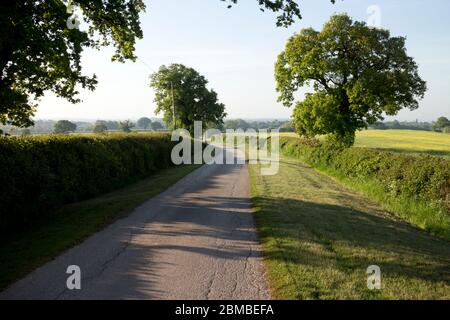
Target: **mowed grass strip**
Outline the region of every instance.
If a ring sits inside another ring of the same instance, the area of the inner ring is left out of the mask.
[[[260,176],[260,165],[250,165],[251,189],[255,212],[255,218],[263,245],[266,263],[273,297],[281,299],[450,299],[450,242],[444,239],[434,237],[386,213],[379,207],[360,195],[347,189],[330,178],[319,173],[296,159],[282,157],[280,161],[280,172],[273,176]],[[379,265],[382,273],[382,290],[368,290],[366,269],[371,265]]]
[[[27,274],[83,240],[89,236],[117,219],[126,215],[133,209],[150,198],[162,192],[182,178],[199,167],[199,164],[173,167],[162,170],[148,178],[124,188],[87,201],[67,205],[59,209],[46,220],[27,231],[13,237],[2,239],[0,246],[0,288],[3,288]]]

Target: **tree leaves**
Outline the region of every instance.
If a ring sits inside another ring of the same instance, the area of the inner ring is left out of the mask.
[[[60,1],[5,0],[0,3],[0,91],[0,122],[26,127],[32,125],[31,117],[35,111],[38,99],[48,90],[73,103],[81,101],[77,98],[79,88],[94,89],[97,82],[95,75],[87,76],[81,74],[81,53],[85,47],[98,48],[112,43],[117,50],[112,58],[117,61],[134,60],[134,46],[137,38],[143,38],[139,23],[139,13],[146,8],[142,0],[126,0],[90,1],[86,0],[72,1],[72,4],[81,8],[89,30],[69,29],[66,22],[70,15],[64,2]]]
[[[276,25],[279,27],[287,27],[294,23],[296,18],[300,19],[302,18],[298,1],[292,0],[257,0],[261,10],[263,13],[266,9],[275,12],[281,12],[277,19]],[[220,0],[222,1],[230,3],[226,8],[231,8],[232,4],[236,4],[239,0]],[[336,0],[330,0],[330,2],[334,4]]]
[[[85,48],[99,48],[110,45],[116,48],[111,60],[122,62],[129,60],[135,61],[135,41],[143,37],[138,15],[145,10],[144,0],[71,0],[70,5],[81,8],[87,29],[83,31],[76,28],[71,29],[67,27],[67,21],[71,14],[67,12],[69,1],[51,0],[1,0],[0,5],[0,123],[24,127],[31,126],[33,122],[31,118],[36,110],[38,100],[43,96],[45,91],[51,91],[73,103],[81,102],[77,96],[80,88],[94,90],[97,83],[96,75],[82,75],[81,54]],[[288,26],[293,23],[295,18],[301,18],[299,7],[295,0],[257,0],[260,8],[282,13],[277,17],[277,26]],[[229,3],[228,8],[237,3],[237,0],[221,0]]]
[[[176,127],[188,129],[192,133],[194,121],[202,121],[204,126],[211,125],[221,125],[226,114],[224,111],[225,107],[224,104],[218,102],[218,97],[216,92],[207,88],[208,81],[194,69],[185,66],[181,64],[173,64],[169,66],[161,66],[158,72],[154,73],[151,77],[151,81],[150,86],[155,90],[155,102],[157,106],[155,113],[164,112],[164,120],[167,125],[174,127],[173,122],[173,117],[172,96],[174,100],[176,120]]]
[[[371,28],[360,22],[354,22],[346,14],[333,16],[324,26],[321,32],[305,28],[288,40],[285,51],[279,55],[275,68],[276,88],[279,93],[278,100],[288,107],[294,104],[294,96],[298,88],[309,85],[315,90],[315,94],[308,94],[302,102],[297,103],[294,113],[294,123],[298,132],[303,135],[310,136],[328,134],[346,145],[352,145],[355,131],[383,119],[383,114],[394,115],[403,108],[418,109],[418,99],[423,98],[427,84],[419,77],[417,65],[411,57],[407,56],[404,37],[391,37],[389,31],[380,29]]]

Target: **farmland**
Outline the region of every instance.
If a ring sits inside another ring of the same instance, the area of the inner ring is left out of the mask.
[[[412,5],[382,1],[330,0],[312,1],[278,0],[153,1],[145,0],[58,1],[24,1],[3,1],[0,10],[0,300],[162,300],[187,301],[182,310],[160,307],[164,317],[197,315],[266,316],[283,319],[307,305],[289,303],[291,310],[274,301],[260,306],[245,301],[296,300],[450,300],[450,77],[450,24],[440,16],[450,11],[450,2],[440,1]],[[196,301],[238,301],[235,309],[194,306]],[[260,11],[270,13],[262,19],[254,3]],[[409,304],[403,311],[415,313]],[[313,305],[314,311],[327,311]]]
[[[355,147],[361,147],[377,149],[394,152],[398,152],[418,154],[427,154],[439,156],[450,157],[450,134],[446,134],[434,132],[411,130],[365,130],[357,133],[356,138]],[[280,136],[288,136],[297,137],[297,134],[293,133],[281,133]]]
[[[450,157],[450,134],[423,131],[403,130],[366,130],[358,133],[355,146],[362,147],[372,148],[395,152],[416,153]]]

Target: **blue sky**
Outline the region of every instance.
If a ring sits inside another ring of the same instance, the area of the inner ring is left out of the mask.
[[[137,53],[139,60],[135,63],[113,63],[109,60],[113,52],[109,47],[100,51],[86,50],[83,56],[84,74],[97,73],[99,84],[95,92],[85,91],[81,93],[82,103],[73,105],[48,93],[41,101],[36,117],[40,119],[135,119],[142,116],[154,116],[153,92],[148,85],[148,76],[162,64],[181,63],[196,69],[210,81],[210,87],[218,91],[220,101],[225,103],[229,118],[289,118],[293,111],[277,103],[273,70],[273,66],[277,56],[283,49],[287,39],[302,28],[311,26],[319,30],[332,14],[345,12],[357,20],[368,20],[367,8],[376,4],[381,10],[381,25],[391,31],[392,35],[406,36],[408,52],[419,64],[420,74],[428,82],[428,91],[418,110],[413,112],[406,110],[399,113],[397,119],[431,121],[442,115],[450,117],[450,0],[371,0],[338,0],[334,6],[327,0],[300,0],[303,18],[288,29],[275,27],[275,14],[259,12],[256,0],[239,0],[237,5],[229,10],[224,2],[217,0],[147,0],[147,11],[141,17],[144,38],[137,43]]]

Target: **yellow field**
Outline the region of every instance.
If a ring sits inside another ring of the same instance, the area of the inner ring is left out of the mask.
[[[377,149],[381,149],[394,152],[419,153],[450,157],[450,134],[446,134],[433,132],[406,130],[366,130],[357,133],[355,147],[364,147]],[[284,133],[280,135],[289,135],[296,136],[295,134],[289,133]]]

